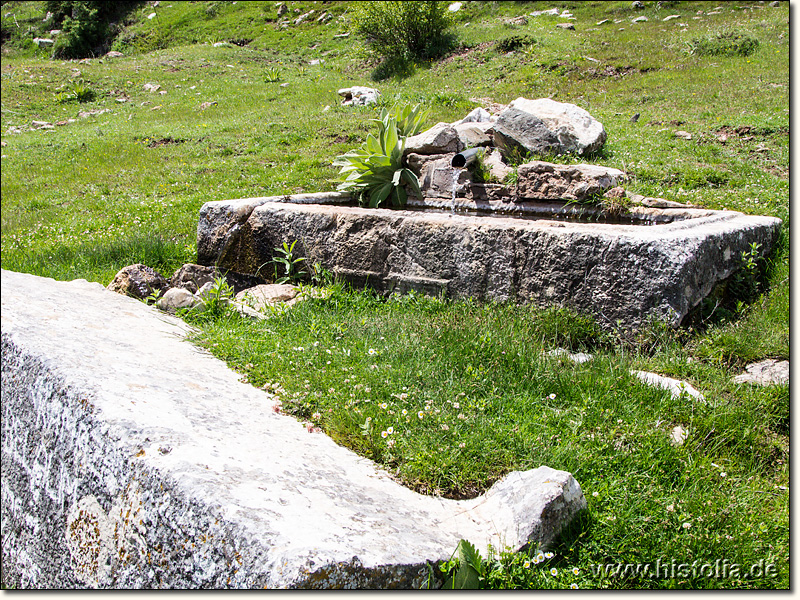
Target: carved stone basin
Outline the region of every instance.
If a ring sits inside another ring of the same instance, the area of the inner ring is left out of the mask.
[[[438,198],[410,203],[409,210],[365,209],[347,204],[350,197],[338,192],[208,202],[201,208],[198,229],[198,262],[242,273],[271,276],[274,248],[297,239],[296,254],[320,263],[336,275],[355,286],[369,286],[385,292],[414,290],[447,296],[565,306],[595,315],[602,325],[636,327],[652,316],[675,326],[719,284],[743,266],[741,256],[756,242],[762,255],[770,253],[780,232],[781,219],[693,208],[640,197],[624,222],[604,222],[602,214],[582,207],[556,202],[528,203],[524,208],[508,203],[457,201],[454,211],[451,203]]]

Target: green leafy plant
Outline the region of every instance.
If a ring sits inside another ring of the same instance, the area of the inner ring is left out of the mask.
[[[289,245],[285,241],[281,247],[276,247],[274,250],[280,254],[272,259],[275,269],[275,278],[277,283],[297,283],[309,274],[306,270],[301,270],[302,264],[306,261],[306,257],[295,257],[294,250],[297,240],[295,240]],[[283,276],[279,277],[279,270],[282,270]]]
[[[266,70],[265,80],[270,83],[275,83],[281,80],[281,73],[279,69],[275,67],[271,67]]]
[[[58,103],[66,103],[76,101],[80,103],[89,102],[95,99],[96,94],[83,79],[69,83],[67,87],[69,89],[57,93],[55,96]]]
[[[403,165],[403,155],[406,139],[405,135],[418,132],[425,114],[419,112],[418,105],[411,109],[394,107],[390,112],[382,109],[379,118],[372,120],[378,124],[379,130],[377,137],[370,134],[362,147],[339,156],[334,160],[333,165],[341,168],[339,175],[345,179],[336,189],[352,192],[358,199],[361,205],[377,208],[388,199],[393,206],[404,206],[407,199],[407,193],[404,186],[409,184],[416,195],[421,195],[418,179],[415,173]]]
[[[227,282],[225,277],[216,277],[213,286],[206,292],[202,295],[202,303],[192,308],[179,310],[177,314],[191,318],[198,317],[202,320],[215,320],[231,313],[232,309],[230,304],[234,297],[234,290]]]

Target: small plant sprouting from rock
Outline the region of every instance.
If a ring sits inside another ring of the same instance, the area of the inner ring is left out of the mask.
[[[214,284],[209,291],[204,294],[202,303],[195,309],[188,310],[198,310],[205,318],[217,318],[224,315],[231,310],[230,303],[234,297],[234,290],[227,282],[226,277],[219,277],[214,279]]]
[[[304,277],[308,275],[308,271],[302,270],[303,263],[306,261],[306,257],[295,257],[294,250],[297,240],[295,240],[289,245],[285,241],[281,247],[276,247],[275,250],[279,255],[273,258],[273,263],[275,271],[275,279],[278,284],[289,283],[295,284],[301,281]],[[283,271],[283,276],[279,276],[279,270]]]

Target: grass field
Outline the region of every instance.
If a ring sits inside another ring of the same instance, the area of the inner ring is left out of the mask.
[[[735,295],[677,332],[656,324],[635,335],[599,330],[591,319],[564,310],[408,296],[385,298],[335,285],[329,299],[312,299],[266,321],[252,323],[233,314],[191,316],[197,339],[254,384],[280,393],[284,409],[386,468],[405,484],[424,493],[473,497],[510,470],[547,466],[572,472],[583,488],[590,508],[562,538],[546,569],[557,568],[557,578],[524,567],[525,555],[502,555],[495,587],[651,588],[789,588],[789,385],[762,388],[731,383],[749,361],[789,358],[789,3],[648,2],[638,11],[627,2],[468,2],[453,18],[459,48],[440,60],[410,65],[407,74],[387,78],[348,26],[352,6],[346,2],[287,2],[292,18],[316,10],[304,24],[280,27],[274,2],[170,2],[144,4],[132,13],[113,47],[124,57],[56,62],[30,41],[42,35],[43,2],[4,2],[2,9],[2,268],[65,280],[81,278],[108,284],[121,267],[140,261],[168,275],[184,263],[196,261],[197,211],[207,201],[336,189],[334,158],[364,141],[376,109],[341,107],[337,89],[364,84],[381,90],[386,103],[420,103],[431,112],[427,124],[459,119],[476,106],[545,96],[581,105],[604,124],[609,140],[593,162],[627,171],[630,191],[713,208],[776,216],[785,221],[781,242],[745,295]],[[674,571],[664,576],[606,571],[600,565],[657,563],[736,563],[747,573],[717,577]],[[687,380],[705,395],[705,403],[646,387],[629,373],[633,368]],[[707,50],[731,34],[758,42],[751,53],[713,54]],[[529,15],[553,6],[573,12],[575,31],[557,28],[558,17]],[[578,365],[547,353],[558,347],[593,353],[594,360]],[[689,433],[683,445],[670,445],[669,433],[678,424]],[[525,40],[516,50],[503,53],[500,42],[515,36]],[[93,100],[77,101],[75,81],[94,93]],[[749,568],[761,561],[776,570],[750,577]],[[675,129],[692,133],[692,141],[674,137]],[[325,25],[315,19],[325,11],[333,16]]]

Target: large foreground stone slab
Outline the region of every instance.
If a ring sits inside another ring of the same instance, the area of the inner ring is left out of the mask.
[[[570,474],[545,467],[510,474],[478,499],[461,501],[421,496],[398,484],[370,463],[289,417],[273,412],[274,397],[245,383],[223,363],[185,341],[186,325],[133,299],[81,280],[66,283],[2,270],[2,559],[4,584],[20,588],[149,588],[416,587],[426,582],[429,561],[448,559],[461,537],[481,547],[552,542],[560,527],[586,504],[579,485]]]
[[[468,215],[443,211],[408,211],[262,201],[236,224],[237,240],[229,245],[215,231],[230,227],[236,207],[248,201],[238,200],[227,202],[212,202],[202,206],[198,231],[198,261],[208,265],[219,258],[221,266],[247,274],[272,260],[274,247],[298,239],[296,251],[316,261],[357,287],[367,285],[386,291],[414,289],[425,293],[503,301],[509,300],[547,305],[563,305],[596,315],[601,325],[635,327],[651,317],[676,325],[721,282],[741,267],[741,257],[755,241],[763,254],[771,251],[782,224],[777,218],[748,216],[732,211],[642,208],[652,222],[675,217],[680,220],[652,225],[624,225],[572,222],[554,219],[519,219],[495,215]],[[545,210],[555,210],[551,202]]]

